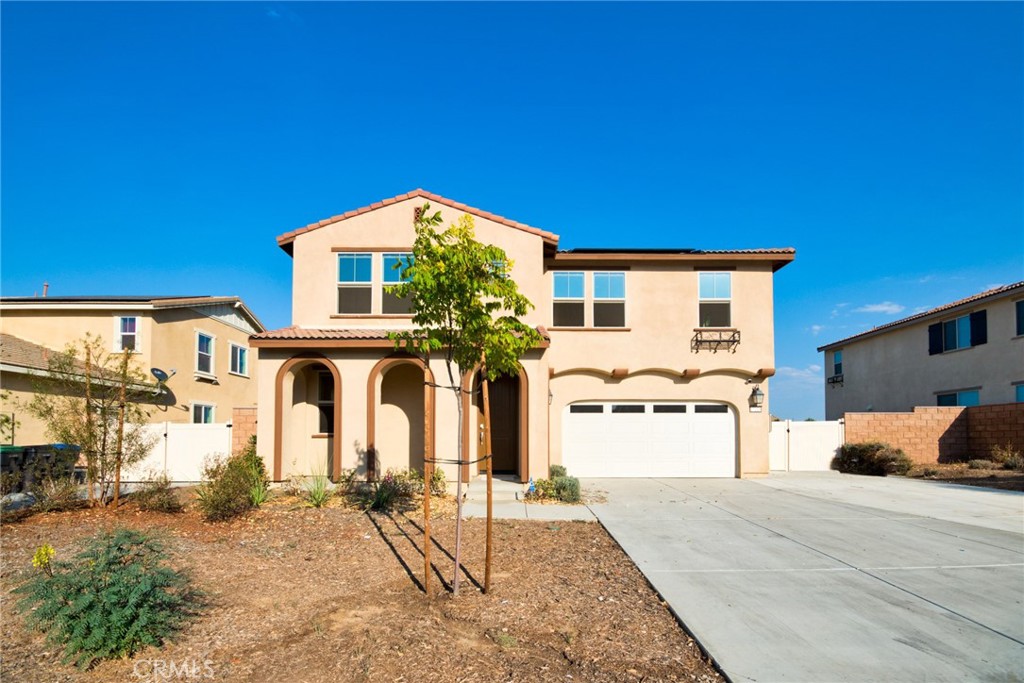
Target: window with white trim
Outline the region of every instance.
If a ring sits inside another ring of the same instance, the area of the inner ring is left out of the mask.
[[[937,406],[963,406],[967,407],[979,405],[979,389],[943,393],[937,394]]]
[[[229,345],[230,349],[230,366],[229,371],[233,374],[248,377],[248,348],[231,342]]]
[[[215,338],[211,335],[201,332],[197,332],[196,337],[196,372],[203,374],[210,375],[214,375],[214,344]]]
[[[934,355],[961,349],[969,348],[987,343],[987,311],[983,309],[963,316],[929,325],[928,330],[929,354]]]
[[[843,375],[843,359],[842,350],[841,349],[833,351],[833,376],[839,376]]]
[[[338,302],[337,313],[342,314],[370,314],[372,305],[372,253],[338,253]]]
[[[122,316],[117,318],[117,326],[115,336],[114,350],[118,352],[125,351],[130,351],[134,352],[139,350],[139,316]]]
[[[594,272],[593,277],[593,326],[598,327],[625,327],[625,272]]]
[[[212,424],[215,419],[215,404],[192,403],[192,423],[197,424]]]
[[[731,273],[725,272],[700,272],[699,277],[699,312],[698,327],[705,328],[726,328],[731,327]]]
[[[382,257],[383,261],[382,291],[381,304],[383,314],[412,314],[411,301],[407,298],[402,298],[388,291],[389,287],[409,281],[404,272],[412,263],[412,253],[383,253]]]
[[[334,434],[334,378],[330,371],[322,371],[318,373],[317,404],[319,416],[319,433],[324,434]]]
[[[553,274],[553,325],[557,327],[583,327],[585,323],[584,272],[556,271]]]

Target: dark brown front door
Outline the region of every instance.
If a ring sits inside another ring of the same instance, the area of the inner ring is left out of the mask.
[[[491,417],[491,442],[493,457],[493,472],[500,474],[518,474],[519,458],[519,377],[503,376],[489,383],[489,390]]]

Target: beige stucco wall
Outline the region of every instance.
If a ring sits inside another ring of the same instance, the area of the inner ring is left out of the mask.
[[[178,372],[168,380],[162,403],[148,406],[150,422],[192,422],[191,406],[193,402],[215,404],[215,422],[230,422],[233,407],[256,405],[258,362],[255,348],[249,350],[249,377],[243,377],[229,373],[230,354],[229,341],[249,349],[249,333],[189,308],[149,310],[125,307],[124,309],[99,311],[53,310],[4,310],[0,322],[0,331],[61,352],[68,343],[84,338],[86,334],[100,337],[106,350],[113,353],[113,341],[118,318],[135,314],[139,318],[140,338],[133,359],[148,381],[155,382],[149,372],[154,366],[169,372],[173,368]],[[195,378],[196,331],[202,331],[214,336],[214,368],[216,383]],[[37,443],[32,439],[41,434],[42,425],[30,426],[31,420],[22,408],[18,416],[25,426],[16,438],[18,444]],[[21,395],[27,390],[11,391],[23,402],[29,400]],[[5,388],[13,381],[13,376],[2,381]]]
[[[26,375],[4,372],[0,378],[0,389],[3,393],[0,397],[0,412],[12,415],[16,422],[13,441],[17,445],[35,445],[48,443],[52,440],[47,436],[45,423],[33,417],[25,410],[25,406],[32,400],[34,394],[33,389],[32,378]],[[5,439],[4,444],[13,442]]]
[[[978,389],[981,404],[1011,403],[1015,400],[1014,382],[1024,382],[1024,337],[1015,336],[1015,302],[1018,296],[982,302],[881,334],[848,343],[843,346],[843,385],[825,387],[826,419],[839,419],[844,413],[865,411],[888,412],[910,411],[916,406],[936,406],[936,394],[962,390]],[[962,316],[981,309],[987,310],[987,344],[929,356],[928,325]],[[825,377],[832,376],[834,350],[827,350],[824,357]]]

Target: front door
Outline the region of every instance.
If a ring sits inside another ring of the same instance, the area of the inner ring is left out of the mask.
[[[519,462],[519,378],[514,376],[503,376],[489,382],[489,392],[491,416],[491,442],[493,458],[493,472],[497,474],[518,474]],[[480,471],[485,471],[486,462],[480,462]],[[482,428],[482,410],[479,414]]]

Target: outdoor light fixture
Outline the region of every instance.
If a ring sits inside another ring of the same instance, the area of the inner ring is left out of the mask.
[[[764,399],[764,392],[757,386],[755,386],[750,394],[749,401],[751,408],[759,408],[763,405]]]

